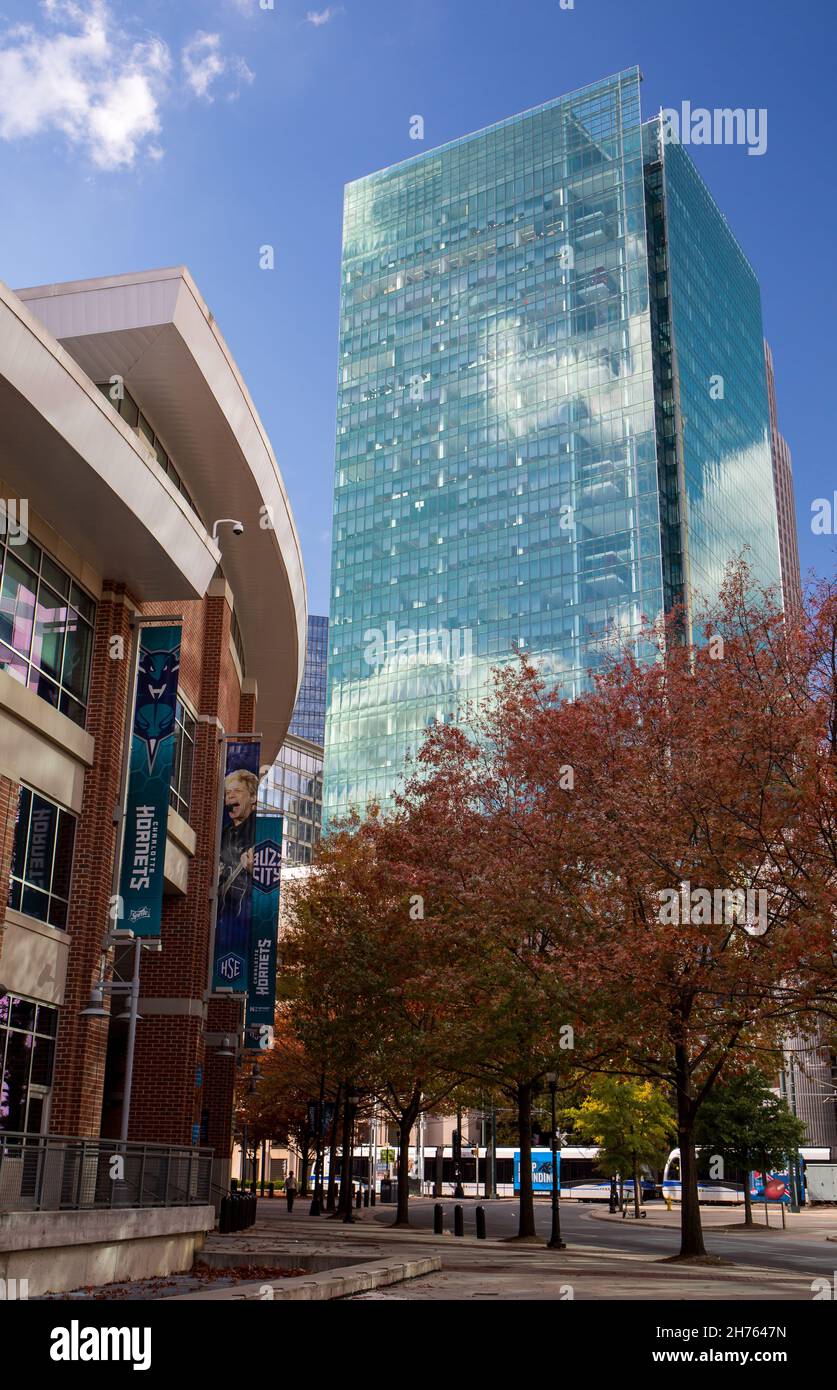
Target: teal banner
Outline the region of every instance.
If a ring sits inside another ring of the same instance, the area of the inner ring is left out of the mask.
[[[263,1049],[272,1037],[276,997],[276,955],[282,851],[283,817],[278,813],[257,811],[252,888],[246,1024],[246,1047]]]
[[[181,626],[142,627],[141,631],[134,718],[131,743],[120,878],[121,923],[140,937],[160,936],[168,808],[175,747],[176,712],[181,636]]]

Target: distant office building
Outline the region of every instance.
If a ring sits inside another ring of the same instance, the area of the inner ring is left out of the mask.
[[[797,1036],[786,1042],[784,1050],[784,1064],[779,1080],[779,1094],[783,1096],[792,1112],[804,1122],[806,1129],[806,1142],[812,1146],[828,1147],[837,1160],[837,1056],[832,1048],[821,1039]]]
[[[772,353],[766,339],[764,345],[767,378],[771,436],[771,451],[778,526],[783,598],[786,607],[790,610],[800,608],[802,600],[795,503],[791,453],[787,442],[779,430]]]
[[[691,613],[717,593],[726,563],[745,549],[759,583],[781,583],[760,296],[757,278],[683,146],[664,142],[659,118],[642,125],[639,69],[631,69],[347,185],[345,195],[326,750],[326,818],[388,796],[429,723],[456,720],[466,700],[486,692],[491,667],[526,649],[569,697],[579,692],[611,643],[681,601]]]
[[[298,736],[322,747],[325,734],[326,680],[328,648],[329,618],[323,616],[309,615],[308,619],[306,659],[303,678],[289,730],[290,734]]]
[[[322,819],[322,786],[323,748],[306,740],[288,735],[273,765],[259,787],[259,806],[283,813],[283,862],[289,866],[309,865],[320,839]]]
[[[288,734],[273,766],[261,785],[259,795],[260,804],[283,813],[283,860],[287,869],[310,865],[321,834],[323,787],[323,742],[325,717],[326,671],[328,640],[328,617],[308,615],[308,640],[303,677]]]

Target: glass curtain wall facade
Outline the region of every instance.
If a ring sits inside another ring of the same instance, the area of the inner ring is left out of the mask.
[[[694,612],[717,594],[727,562],[745,553],[756,583],[775,586],[781,602],[779,543],[772,469],[770,419],[765,366],[760,288],[755,274],[686,150],[678,143],[661,142],[659,119],[644,126],[647,180],[649,189],[649,226],[653,227],[652,206],[662,207],[666,278],[671,339],[654,337],[661,355],[671,352],[673,419],[681,460],[678,516],[685,524],[684,568],[688,599]],[[654,198],[655,185],[663,201]]]
[[[430,722],[456,719],[467,700],[485,691],[490,669],[522,649],[533,653],[569,696],[577,692],[613,637],[635,631],[643,614],[653,618],[663,607],[663,570],[638,68],[633,69],[348,185],[345,196],[326,761],[326,816],[387,795]]]
[[[324,742],[329,619],[323,616],[308,615],[306,656],[303,676],[289,729],[290,733],[322,746]]]
[[[283,863],[289,866],[310,865],[320,840],[322,819],[322,747],[290,735],[283,745],[275,762],[260,785],[258,804],[261,809],[281,812],[283,816]]]

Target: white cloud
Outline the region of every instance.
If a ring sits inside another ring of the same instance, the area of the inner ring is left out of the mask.
[[[225,70],[225,61],[220,52],[220,35],[205,33],[201,31],[184,47],[182,54],[182,62],[187,81],[195,95],[212,100],[209,89],[213,83]]]
[[[216,80],[224,75],[237,79],[237,86],[226,93],[229,100],[238,97],[242,82],[252,83],[254,75],[243,58],[235,56],[227,57],[222,52],[220,35],[199,31],[184,47],[182,53],[182,63],[188,85],[196,96],[210,101],[214,99],[211,89]]]
[[[133,167],[141,154],[156,162],[164,156],[158,137],[161,131],[161,108],[171,93],[171,55],[166,42],[156,36],[132,43],[123,22],[114,17],[106,0],[42,0],[40,20],[13,26],[0,34],[0,140],[13,141],[50,133],[61,133],[71,146],[84,152],[99,169],[111,171]],[[220,37],[200,32],[184,46],[182,62],[190,92],[212,101],[211,88],[223,74],[235,84],[227,96],[236,97],[243,82],[252,82],[254,76],[242,58],[222,54]]]
[[[89,0],[85,5],[71,0],[44,0],[43,11],[50,26],[64,24],[64,28],[40,33],[33,24],[17,25],[0,38],[0,138],[11,140],[59,130],[71,144],[85,149],[98,167],[108,170],[132,165],[145,141],[160,130],[158,106],[169,63],[168,47],[158,38],[127,45],[122,32],[115,47],[109,33],[110,17],[105,0]]]
[[[320,12],[314,11],[307,12],[306,17],[307,22],[317,27],[327,24],[330,20],[343,10],[343,6],[329,7]]]

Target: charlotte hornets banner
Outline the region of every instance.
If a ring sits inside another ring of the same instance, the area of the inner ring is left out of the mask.
[[[259,777],[260,743],[256,741],[227,743],[224,788],[224,803],[220,855],[213,978],[213,988],[224,988],[243,993],[248,989],[248,966],[256,837],[256,811]]]
[[[275,1011],[276,959],[282,844],[283,817],[278,813],[258,811],[256,818],[256,839],[254,856],[247,1008],[246,1013],[246,1047],[261,1048],[271,1038]]]
[[[167,820],[175,744],[175,720],[181,637],[180,625],[141,628],[135,709],[130,752],[120,884],[122,923],[140,937],[160,936]]]

